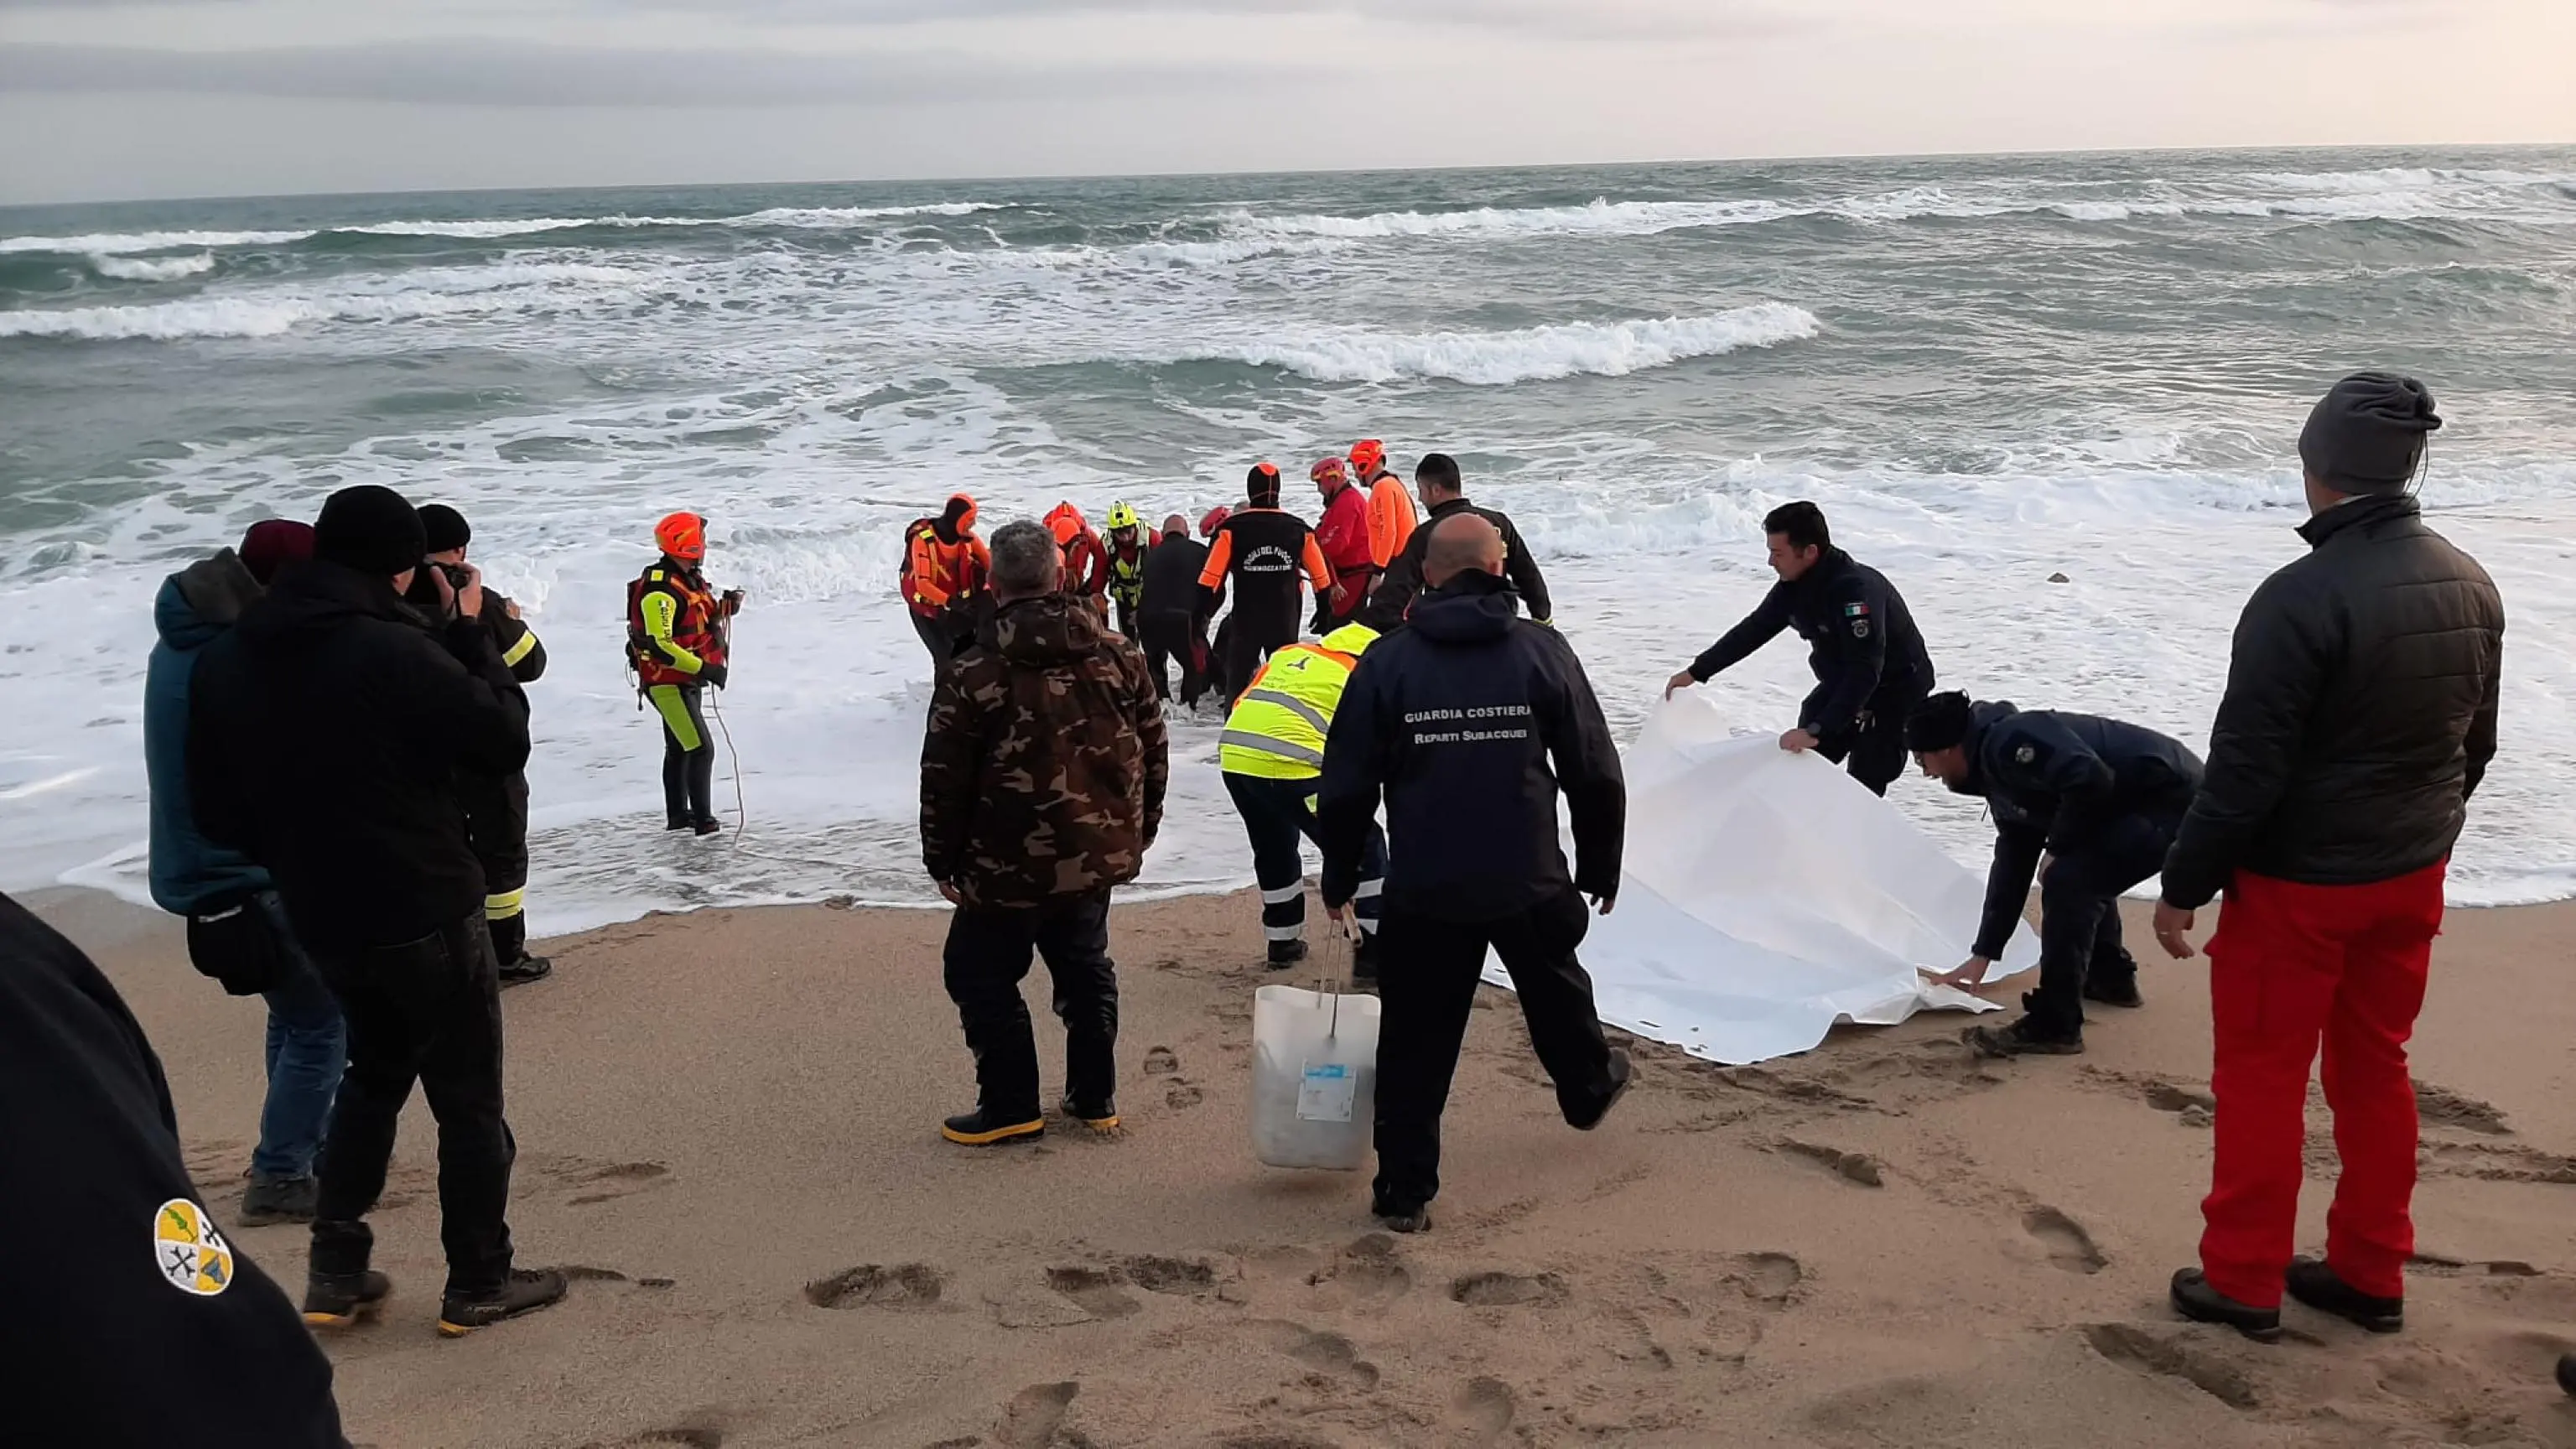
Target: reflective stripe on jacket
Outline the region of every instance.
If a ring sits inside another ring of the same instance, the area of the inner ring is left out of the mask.
[[[716,625],[722,616],[722,604],[694,571],[674,568],[666,562],[651,567],[630,586],[629,626],[631,651],[642,686],[693,684],[707,664],[724,664],[725,649]]]
[[[1220,762],[1223,772],[1265,779],[1304,779],[1319,776],[1331,720],[1360,653],[1377,637],[1374,631],[1355,625],[1334,631],[1319,644],[1293,644],[1273,654],[1231,711],[1220,737]]]

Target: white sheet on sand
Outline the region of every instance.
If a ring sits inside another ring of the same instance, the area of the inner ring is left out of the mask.
[[[1966,958],[1978,923],[1984,885],[1893,807],[1814,755],[1789,755],[1768,735],[1731,736],[1716,707],[1693,694],[1660,706],[1624,758],[1628,790],[1624,884],[1613,915],[1594,918],[1580,954],[1594,981],[1601,1017],[1609,1024],[1723,1064],[1745,1064],[1810,1050],[1840,1021],[1891,1026],[1924,1009],[1991,1011],[1995,1004],[1924,980],[1917,967],[1946,971]],[[2013,975],[2037,964],[2035,932],[2019,931],[1995,975]],[[1507,987],[1510,981],[1494,958],[1485,977]]]

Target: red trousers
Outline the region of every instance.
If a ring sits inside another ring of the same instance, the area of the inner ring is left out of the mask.
[[[2310,886],[2239,872],[2230,887],[2209,950],[2214,1028],[2215,1163],[2213,1188],[2203,1204],[2202,1266],[2213,1288],[2257,1309],[2278,1307],[2295,1242],[2298,1198],[2304,1177],[2305,1107],[2311,1065],[2323,1044],[2322,1080],[2342,1169],[2328,1220],[2327,1260],[2344,1282],[2370,1296],[2401,1297],[2403,1266],[2414,1249],[2410,1206],[2417,1173],[2418,1117],[2405,1048],[2425,995],[2431,947],[2443,917],[2444,864],[2367,886]]]

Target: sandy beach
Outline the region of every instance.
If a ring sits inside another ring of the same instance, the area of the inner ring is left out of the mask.
[[[2382,1339],[2290,1307],[2291,1339],[2270,1348],[2174,1320],[2162,1302],[2169,1272],[2192,1261],[2209,1163],[2206,963],[2148,964],[2145,1011],[2096,1014],[2085,1058],[1974,1064],[1950,1015],[1837,1035],[1816,1053],[1760,1068],[1722,1069],[1642,1046],[1639,1086],[1597,1134],[1563,1129],[1506,994],[1484,993],[1448,1118],[1444,1190],[1430,1235],[1398,1240],[1372,1231],[1362,1177],[1268,1172],[1250,1157],[1245,1099],[1260,936],[1248,900],[1192,898],[1120,909],[1112,930],[1122,978],[1121,1136],[974,1152],[939,1142],[937,1119],[972,1102],[970,1066],[938,977],[940,914],[805,907],[660,916],[553,943],[556,979],[507,995],[510,1115],[520,1146],[511,1217],[523,1264],[568,1266],[578,1281],[567,1306],[450,1344],[431,1331],[440,1279],[431,1118],[415,1099],[376,1232],[397,1291],[383,1321],[329,1341],[350,1437],[376,1449],[816,1446],[1311,1449],[1388,1445],[2229,1446],[2576,1445],[2576,1408],[2549,1380],[2576,1330],[2576,905],[2454,913],[2414,1052],[2426,1127],[2408,1333]],[[260,1094],[260,1013],[189,970],[174,922],[92,895],[47,891],[33,902],[107,968],[163,1055],[195,1174],[219,1219],[237,1206]],[[236,1240],[283,1283],[302,1282],[304,1231],[243,1229]],[[2315,1100],[2302,1243],[2320,1243],[2332,1157]],[[1040,1046],[1053,1082],[1062,1044],[1041,1014]]]

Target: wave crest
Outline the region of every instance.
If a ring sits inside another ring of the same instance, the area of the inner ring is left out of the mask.
[[[1438,378],[1486,387],[1579,375],[1622,376],[1680,361],[1811,338],[1822,329],[1817,318],[1803,309],[1775,302],[1765,302],[1706,316],[1632,320],[1609,324],[1582,322],[1499,332],[1441,332],[1399,335],[1348,333],[1251,344],[1223,355],[1229,360],[1285,369],[1322,382],[1385,382],[1408,378]]]
[[[99,275],[110,279],[151,282],[173,281],[210,272],[216,264],[210,251],[194,255],[164,258],[125,258],[109,255],[91,256],[88,265]]]

